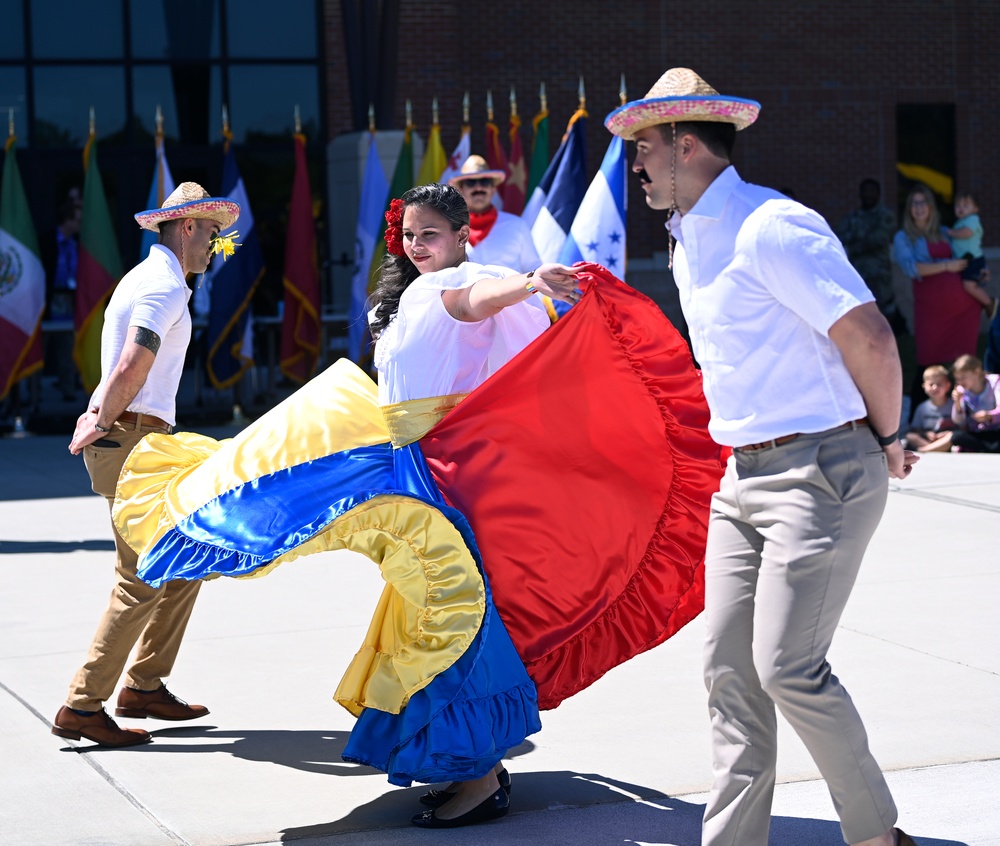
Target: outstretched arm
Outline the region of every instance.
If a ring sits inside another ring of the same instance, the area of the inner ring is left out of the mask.
[[[544,264],[535,271],[501,278],[485,277],[464,288],[447,290],[442,293],[444,305],[451,316],[464,322],[479,322],[495,315],[507,307],[526,300],[535,293],[531,289],[556,299],[573,303],[579,299],[576,287],[577,271],[570,267],[558,264]]]

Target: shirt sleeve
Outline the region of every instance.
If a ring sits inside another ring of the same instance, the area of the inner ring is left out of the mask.
[[[170,328],[181,318],[187,307],[187,300],[184,292],[178,284],[172,285],[144,286],[138,291],[132,306],[129,325],[148,329],[154,332],[162,339]]]
[[[903,230],[899,230],[894,237],[892,247],[892,259],[901,269],[906,276],[912,279],[917,278],[918,274],[916,266],[917,261],[913,245],[906,234]]]
[[[805,207],[799,206],[790,210],[780,208],[763,212],[754,242],[761,280],[772,296],[821,334],[827,336],[830,327],[855,307],[874,300],[872,293],[849,261],[843,247],[821,216]]]

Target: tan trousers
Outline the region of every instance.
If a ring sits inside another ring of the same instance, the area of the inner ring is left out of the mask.
[[[100,621],[85,663],[76,674],[71,684],[66,704],[73,709],[99,711],[114,692],[133,647],[138,643],[134,660],[125,678],[125,685],[140,690],[156,690],[173,667],[201,582],[173,581],[156,590],[137,578],[137,555],[124,541],[112,524],[117,553],[116,581],[107,609]],[[84,460],[92,481],[93,490],[107,499],[110,507],[114,503],[115,490],[121,469],[130,451],[148,432],[163,431],[154,427],[116,423],[103,439],[119,443],[118,447],[91,445],[84,448]]]
[[[707,636],[704,668],[712,727],[714,781],[703,820],[703,846],[767,846],[776,762],[776,704],[807,747],[830,790],[847,844],[881,835],[895,824],[897,811],[885,781],[870,752],[865,729],[849,695],[833,673],[826,656],[867,547],[884,510],[889,480],[885,458],[867,426],[802,436],[781,446],[734,453],[712,505],[706,562],[706,606]]]

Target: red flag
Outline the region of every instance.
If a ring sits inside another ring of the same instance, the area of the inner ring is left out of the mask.
[[[305,150],[305,136],[296,132],[294,136],[296,164],[289,212],[284,269],[284,309],[280,353],[280,368],[288,378],[304,384],[314,373],[318,362],[321,340],[320,291],[315,229]]]
[[[486,140],[485,157],[491,169],[500,170],[507,174],[508,170],[507,158],[501,145],[499,127],[490,119],[486,124]],[[498,187],[497,191],[503,203],[503,207],[506,208],[506,181]]]
[[[510,142],[510,152],[507,171],[507,178],[503,184],[504,192],[504,210],[509,213],[520,216],[524,208],[527,192],[528,173],[525,164],[520,134],[521,119],[515,114],[511,114],[509,134]]]

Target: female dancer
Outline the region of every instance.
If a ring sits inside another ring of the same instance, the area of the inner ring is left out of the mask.
[[[421,797],[430,808],[411,820],[420,827],[452,827],[496,818],[507,813],[509,782],[500,764],[505,752],[539,729],[538,707],[552,708],[617,664],[665,639],[700,612],[707,503],[722,471],[720,451],[706,434],[707,410],[686,346],[655,306],[597,266],[545,265],[527,275],[465,261],[469,211],[454,188],[430,184],[410,190],[387,212],[387,254],[371,320],[379,379],[376,399],[370,380],[349,363],[339,362],[234,439],[222,444],[191,434],[145,440],[130,458],[119,485],[116,521],[124,536],[142,555],[140,575],[154,585],[173,578],[260,574],[301,554],[328,549],[352,548],[377,561],[387,585],[365,642],[338,688],[336,699],[359,718],[343,757],[384,770],[392,783],[452,781],[451,787]],[[538,293],[579,305],[551,331]]]

